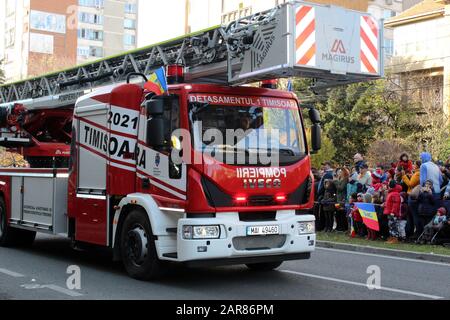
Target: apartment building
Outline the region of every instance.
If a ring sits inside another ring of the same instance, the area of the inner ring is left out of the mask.
[[[56,1],[40,0],[3,0],[0,4],[0,23],[2,27],[4,36],[0,50],[0,59],[3,59],[5,75],[7,82],[23,79],[28,77],[61,69],[71,66],[136,48],[137,38],[138,0],[60,0]]]
[[[137,42],[137,21],[138,17],[137,13],[138,5],[137,0],[78,0],[78,31],[77,58],[78,62],[82,62],[107,56],[114,55],[136,48]]]
[[[395,42],[392,63],[386,66],[390,73],[398,76],[402,87],[409,90],[407,94],[413,94],[419,99],[435,108],[440,108],[450,118],[450,0],[424,0],[397,16],[386,21],[385,27],[393,30]]]

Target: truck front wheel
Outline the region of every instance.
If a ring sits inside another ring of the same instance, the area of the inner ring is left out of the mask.
[[[266,263],[262,263],[246,264],[247,267],[252,270],[256,271],[265,272],[274,270],[281,266],[283,262],[270,262]]]
[[[134,210],[127,214],[122,226],[120,241],[120,248],[122,260],[127,273],[132,277],[139,280],[150,280],[158,278],[162,273],[162,263],[158,258],[155,243],[155,238],[152,233],[151,227],[147,216],[145,212],[141,210]]]
[[[6,247],[13,246],[29,246],[33,244],[36,234],[36,232],[25,230],[18,229],[8,226],[6,212],[6,206],[3,198],[0,198],[0,246]]]

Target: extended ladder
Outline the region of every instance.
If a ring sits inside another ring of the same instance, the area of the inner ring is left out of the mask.
[[[0,105],[7,106],[13,103],[20,102],[27,105],[30,99],[38,104],[42,99],[42,107],[49,106],[49,99],[60,106],[62,102],[72,103],[85,92],[99,86],[123,81],[126,74],[133,72],[148,74],[160,66],[172,64],[183,64],[186,68],[186,80],[190,82],[203,82],[233,85],[248,83],[266,79],[286,77],[304,77],[315,78],[329,86],[376,79],[383,75],[383,62],[381,42],[383,37],[377,21],[368,14],[332,6],[327,6],[295,1],[235,21],[225,26],[218,26],[161,43],[57,72],[26,80],[0,86]]]

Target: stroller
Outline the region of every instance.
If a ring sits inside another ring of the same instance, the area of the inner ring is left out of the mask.
[[[442,226],[434,228],[427,224],[422,233],[416,241],[416,243],[423,244],[428,242],[433,245],[442,245],[446,246],[450,245],[450,226],[448,223],[444,223]],[[447,210],[447,217],[450,217],[450,201],[443,201],[443,205]]]

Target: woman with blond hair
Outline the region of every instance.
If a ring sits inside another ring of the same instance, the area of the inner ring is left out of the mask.
[[[336,171],[336,178],[334,182],[336,189],[336,203],[337,201],[336,210],[336,231],[347,231],[348,227],[347,219],[346,214],[345,205],[347,198],[347,186],[349,179],[350,173],[347,168],[341,168]]]

